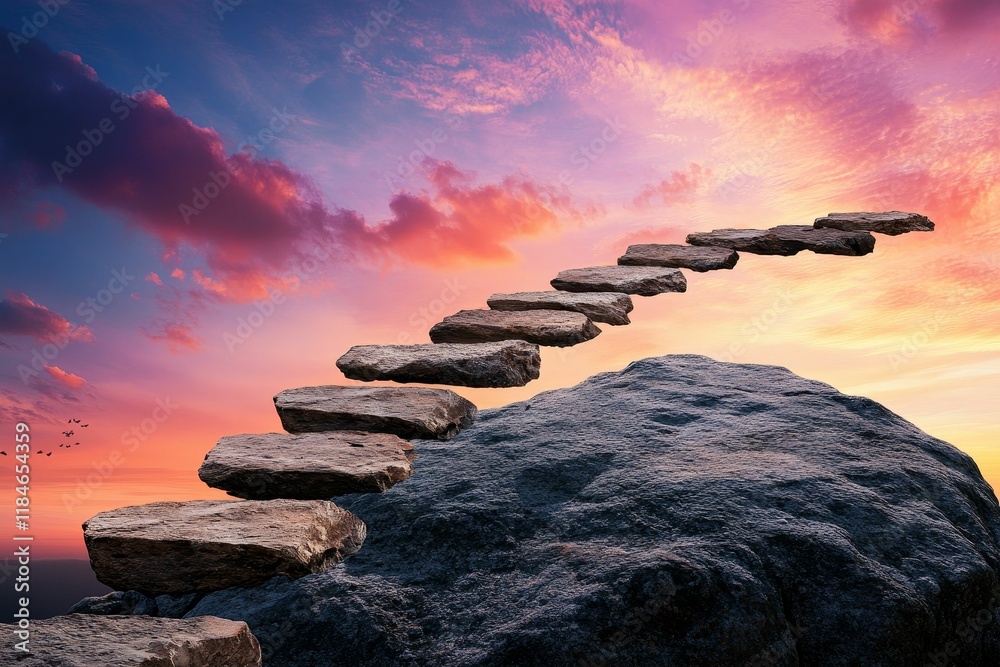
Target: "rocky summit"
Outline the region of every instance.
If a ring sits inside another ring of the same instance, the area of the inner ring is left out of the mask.
[[[996,498],[971,458],[868,399],[850,396],[777,367],[719,363],[696,355],[639,360],[622,371],[598,375],[573,388],[546,392],[524,402],[482,412],[478,423],[447,442],[422,442],[420,472],[388,493],[346,496],[337,501],[375,527],[365,548],[336,569],[292,580],[278,577],[254,589],[233,589],[207,594],[188,614],[246,620],[263,644],[278,645],[282,667],[326,665],[648,665],[841,667],[845,665],[995,667],[1000,650],[1000,517]]]
[[[931,231],[935,230],[935,224],[925,216],[919,214],[896,211],[878,213],[867,212],[849,213],[832,213],[827,216],[815,219],[814,226],[818,228],[828,228],[849,231],[869,231],[889,235],[897,235],[917,231]]]
[[[211,591],[236,586],[255,586],[278,574],[294,578],[329,568],[358,551],[366,537],[366,525],[352,513],[326,501],[275,500],[269,501],[207,501],[165,502],[120,508],[100,513],[83,524],[84,537],[94,571],[99,581],[118,590],[133,589],[151,596]]]
[[[465,344],[362,345],[353,347],[337,361],[337,365],[347,378],[365,381],[385,380],[403,383],[414,382],[488,388],[523,386],[539,377],[541,360],[538,346],[521,340],[503,340],[496,342]]]
[[[739,258],[738,253],[732,249],[717,247],[662,244],[638,244],[629,246],[625,254],[618,259],[618,265],[637,266],[653,266],[673,268],[685,268],[699,272],[734,268]]]
[[[869,233],[862,231],[845,231],[837,229],[819,228],[812,226],[784,225],[765,230],[739,229],[725,229],[690,234],[687,238],[688,243],[698,246],[712,246],[728,248],[754,254],[791,256],[805,250],[820,254],[827,254],[849,256],[862,256],[873,252],[875,245],[875,238]]]
[[[207,455],[198,472],[200,479],[212,487],[222,489],[235,496],[250,499],[324,499],[344,494],[382,492],[412,475],[413,446],[409,442],[391,434],[350,431],[335,431],[326,433],[284,434],[247,434],[223,437]]]
[[[627,314],[635,308],[628,294],[612,292],[582,292],[578,293],[554,290],[547,291],[492,294],[486,302],[491,309],[505,311],[518,311],[542,309],[547,310],[567,310],[581,313],[593,321],[617,325],[626,325],[631,322]]]
[[[245,623],[205,616],[183,620],[156,618],[146,616],[114,617],[87,615],[67,615],[44,620],[30,620],[30,655],[14,650],[15,635],[10,626],[4,626],[3,638],[0,644],[0,665],[26,667],[261,667],[261,648]]]
[[[292,433],[319,432],[341,430],[360,430],[394,434],[404,438],[427,438],[448,439],[473,422],[477,413],[476,405],[449,390],[414,387],[363,387],[328,385],[285,390],[274,396],[274,402],[283,428]]]
[[[687,288],[686,279],[680,270],[671,268],[636,266],[596,266],[561,271],[550,283],[555,289],[571,292],[617,292],[642,296],[652,296],[669,292],[685,292]]]
[[[433,343],[473,343],[508,340],[521,340],[540,345],[564,347],[576,345],[594,338],[602,332],[588,317],[578,312],[563,310],[543,310],[509,311],[477,309],[460,311],[432,327],[429,334]]]

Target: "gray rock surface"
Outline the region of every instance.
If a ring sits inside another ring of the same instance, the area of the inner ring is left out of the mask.
[[[844,231],[836,229],[822,229],[811,226],[784,225],[765,230],[735,229],[724,229],[691,234],[686,238],[689,244],[700,246],[713,246],[729,248],[754,254],[791,256],[806,249],[819,254],[827,254],[851,256],[861,256],[871,253],[875,246],[875,238],[869,233],[862,231]]]
[[[1000,517],[995,496],[969,457],[868,399],[852,397],[778,367],[726,364],[695,356],[671,356],[638,361],[621,372],[598,375],[573,388],[544,393],[522,403],[483,412],[478,423],[449,442],[422,444],[420,472],[388,494],[344,497],[340,502],[376,527],[365,549],[333,571],[292,581],[277,579],[257,588],[208,594],[192,612],[246,619],[263,643],[277,642],[286,667],[325,665],[732,666],[995,666],[1000,655]]]
[[[680,270],[659,267],[607,266],[596,266],[562,271],[550,283],[555,289],[571,292],[619,292],[644,296],[652,296],[668,292],[685,292],[687,288],[686,279]]]
[[[550,310],[565,310],[578,312],[583,314],[593,321],[617,325],[626,325],[630,323],[628,315],[634,308],[631,298],[627,294],[611,292],[597,292],[575,293],[555,290],[551,291],[509,293],[493,294],[486,302],[491,309],[503,311]]]
[[[365,381],[385,380],[404,383],[413,382],[490,388],[523,386],[539,377],[541,359],[538,346],[519,340],[469,344],[364,345],[353,347],[337,361],[337,365],[347,378]]]
[[[625,254],[618,259],[618,265],[637,266],[652,266],[674,268],[684,268],[700,272],[723,269],[733,269],[739,260],[738,252],[728,248],[701,246],[660,244],[638,244],[629,246]]]
[[[869,231],[889,235],[897,235],[917,231],[931,231],[935,230],[935,224],[925,216],[919,214],[896,211],[878,213],[870,212],[844,213],[832,213],[827,216],[815,219],[814,226],[818,228],[829,228],[850,231]]]
[[[432,327],[429,335],[433,343],[476,343],[506,340],[522,340],[540,345],[564,347],[576,345],[594,338],[602,332],[591,320],[581,313],[563,310],[504,311],[479,309],[475,310],[463,310],[446,318]]]
[[[67,613],[72,614],[119,615],[146,615],[170,618],[182,618],[201,599],[202,594],[196,593],[181,595],[159,595],[154,598],[134,590],[114,591],[103,596],[86,597],[71,607]]]
[[[337,431],[324,433],[284,434],[246,434],[223,437],[207,455],[198,472],[200,479],[210,487],[222,489],[236,497],[254,499],[290,498],[307,500],[328,498],[351,493],[379,493],[408,478],[412,473],[413,445],[393,434],[352,431]]]
[[[93,569],[99,581],[117,590],[135,590],[150,596],[165,594],[184,594],[217,590],[235,586],[256,586],[278,574],[293,578],[330,568],[359,550],[366,537],[366,525],[355,515],[327,501],[276,500],[270,501],[207,501],[165,502],[119,508],[98,514],[83,524],[84,536]]]
[[[415,387],[363,387],[329,385],[284,390],[273,398],[283,428],[292,433],[355,430],[388,433],[411,439],[420,438],[449,439],[473,422],[477,413],[476,405],[449,390]]]
[[[180,620],[142,616],[105,616],[74,614],[43,620],[32,620],[30,630],[30,655],[16,652],[14,646],[18,640],[12,626],[5,625],[0,646],[0,665],[24,667],[261,667],[261,648],[245,623],[205,616]]]

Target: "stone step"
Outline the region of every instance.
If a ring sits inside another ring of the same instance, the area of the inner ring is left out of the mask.
[[[867,232],[845,231],[834,229],[823,229],[810,226],[784,225],[765,230],[737,229],[723,229],[706,232],[689,234],[686,241],[692,245],[724,247],[755,254],[792,256],[803,250],[808,250],[820,254],[829,254],[849,256],[860,256],[868,254],[874,250],[875,238]]]
[[[665,244],[639,244],[629,246],[625,254],[618,259],[618,264],[625,266],[651,266],[673,268],[685,268],[693,271],[702,272],[721,269],[733,269],[737,263],[739,256],[737,252],[728,248]]]
[[[30,655],[17,651],[14,646],[19,640],[14,630],[5,631],[0,647],[0,665],[27,667],[162,667],[185,665],[191,667],[262,667],[261,647],[245,622],[207,616],[179,619],[159,618],[147,616],[99,616],[84,614],[70,614],[43,619],[30,619]]]
[[[468,344],[365,345],[353,347],[335,363],[347,378],[365,381],[386,380],[404,383],[413,382],[490,388],[523,386],[539,377],[541,359],[538,346],[521,340],[507,340],[495,342]]]
[[[504,311],[494,310],[462,310],[432,327],[429,338],[435,343],[473,343],[514,339],[547,346],[568,347],[593,339],[602,332],[587,316],[577,312],[558,310]]]
[[[921,231],[931,231],[935,230],[935,224],[925,216],[919,214],[896,211],[878,213],[874,212],[839,213],[831,213],[827,216],[818,218],[814,221],[814,228],[828,228],[849,231],[869,231],[889,235],[897,235],[910,232]]]
[[[668,292],[685,292],[687,288],[686,279],[680,270],[669,268],[634,266],[597,266],[561,271],[550,283],[555,289],[570,292],[618,292],[643,296],[652,296]]]
[[[273,398],[284,429],[291,433],[356,430],[394,434],[407,439],[434,439],[447,440],[474,421],[477,413],[476,405],[449,390],[415,387],[361,387],[329,385],[284,390]]]
[[[631,298],[627,294],[612,292],[597,292],[577,293],[557,291],[522,292],[507,294],[495,294],[489,297],[487,304],[491,309],[502,311],[559,310],[575,311],[583,314],[593,321],[616,325],[626,325],[630,323],[628,315],[634,308]]]
[[[412,473],[413,445],[395,435],[354,431],[290,435],[281,433],[246,434],[223,437],[207,455],[198,472],[199,478],[209,486],[221,489],[236,497],[260,500],[283,498],[309,500],[354,493],[379,493],[408,478]]]
[[[328,569],[359,550],[366,536],[366,526],[358,517],[328,501],[274,500],[269,501],[241,500],[205,500],[184,502],[164,502],[121,508],[100,513],[82,524],[92,567],[99,581],[117,590],[136,590],[150,596],[214,591],[231,587],[251,587],[261,584],[278,574],[296,578]]]

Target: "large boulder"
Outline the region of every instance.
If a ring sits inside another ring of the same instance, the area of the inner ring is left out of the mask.
[[[0,666],[37,667],[261,667],[261,648],[245,623],[210,617],[200,617],[180,620],[145,616],[105,616],[74,614],[45,620],[32,620],[30,626],[29,654],[17,651],[14,644],[20,640],[14,628],[5,625],[0,646]]]
[[[602,332],[587,316],[578,312],[563,310],[543,310],[509,311],[477,309],[470,309],[448,316],[431,328],[429,335],[432,343],[478,343],[507,340],[521,340],[540,345],[566,347],[576,345],[594,338]]]
[[[872,212],[840,213],[831,213],[827,216],[817,218],[814,222],[814,228],[828,228],[849,231],[869,231],[889,235],[898,235],[915,231],[931,231],[935,230],[935,224],[926,217],[920,214],[896,211],[878,213]]]
[[[373,526],[367,547],[336,570],[291,581],[277,578],[255,589],[219,591],[205,596],[191,612],[246,620],[263,643],[277,642],[285,667],[321,665],[508,665],[885,666],[960,665],[971,667],[995,666],[1000,655],[1000,515],[996,497],[969,457],[870,400],[847,395],[778,367],[727,364],[696,356],[674,356],[638,361],[622,371],[598,375],[575,387],[543,393],[525,402],[482,412],[478,423],[449,442],[422,442],[419,473],[387,494],[343,497],[339,501]]]

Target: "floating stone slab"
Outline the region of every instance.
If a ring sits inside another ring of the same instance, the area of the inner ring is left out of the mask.
[[[432,327],[429,338],[435,343],[474,343],[514,339],[547,346],[568,347],[593,339],[602,332],[587,316],[577,312],[558,310],[504,311],[494,310],[462,310]]]
[[[83,524],[84,536],[92,567],[99,581],[117,590],[136,590],[149,596],[212,591],[233,587],[254,587],[279,574],[295,578],[328,569],[359,550],[366,536],[366,525],[353,514],[328,501],[275,500],[269,501],[206,501],[166,502],[120,508],[98,514]]]
[[[560,272],[550,283],[555,289],[570,292],[619,292],[644,296],[652,296],[668,292],[685,292],[687,288],[686,278],[679,270],[670,268],[631,266],[598,266],[592,267],[572,269]]]
[[[538,346],[521,340],[506,340],[495,342],[471,344],[366,345],[353,347],[337,361],[338,368],[350,379],[366,381],[386,380],[404,383],[413,382],[490,388],[523,386],[539,377],[541,359]]]
[[[738,253],[732,249],[716,247],[662,244],[639,244],[629,246],[625,254],[618,259],[618,264],[625,266],[652,266],[672,268],[684,268],[699,272],[705,272],[713,270],[734,268],[739,258]]]
[[[579,312],[593,321],[616,325],[626,325],[630,323],[628,315],[634,308],[631,298],[627,294],[612,292],[597,292],[575,293],[555,290],[555,291],[523,292],[507,294],[493,294],[486,302],[492,310],[509,311],[550,310],[563,310]]]
[[[292,433],[356,430],[394,434],[404,438],[436,439],[447,440],[474,421],[477,411],[476,406],[450,390],[414,387],[361,387],[329,385],[284,390],[273,398],[284,429]]]
[[[42,620],[30,619],[30,654],[20,653],[14,646],[19,640],[14,629],[5,629],[0,647],[0,665],[33,667],[262,667],[261,647],[245,622],[207,616],[179,619],[158,618],[147,616],[101,616],[82,614],[70,614]]]
[[[849,231],[869,231],[889,235],[898,235],[910,232],[921,231],[931,231],[935,230],[935,224],[925,216],[919,214],[895,211],[881,213],[871,212],[841,213],[831,213],[827,216],[816,219],[814,224],[815,228],[828,228]]]
[[[250,499],[323,499],[350,493],[379,493],[408,478],[412,473],[413,445],[395,435],[354,431],[325,432],[293,435],[277,433],[224,436],[207,455],[198,472],[200,479],[210,486],[227,491],[230,495]]]
[[[867,232],[815,228],[811,226],[784,225],[765,230],[737,229],[724,229],[690,234],[686,239],[689,244],[701,246],[718,246],[755,254],[792,256],[806,249],[819,254],[829,254],[851,256],[859,256],[869,254],[874,250],[875,238]]]

